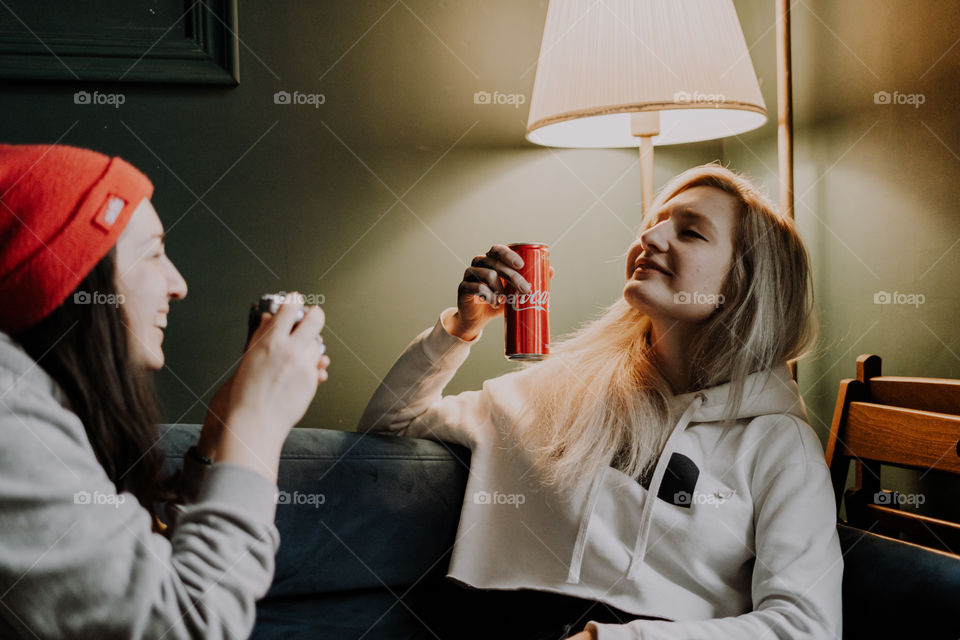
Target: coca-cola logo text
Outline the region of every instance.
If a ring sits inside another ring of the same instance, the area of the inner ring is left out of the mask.
[[[534,290],[528,294],[510,293],[505,296],[505,303],[511,307],[514,311],[533,310],[549,311],[549,291],[538,291]]]

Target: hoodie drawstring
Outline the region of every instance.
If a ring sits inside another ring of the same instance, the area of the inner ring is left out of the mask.
[[[670,460],[674,451],[677,440],[691,420],[693,415],[706,399],[705,393],[698,393],[682,415],[665,444],[654,471],[641,515],[641,521],[633,552],[627,577],[632,580],[636,580],[642,566],[647,547],[649,531],[655,506],[659,500],[658,495],[660,486]]]
[[[577,537],[568,573],[567,583],[579,584],[582,561],[584,555],[589,524],[599,496],[599,490],[602,483],[603,472],[597,473],[591,484],[588,494],[584,512],[581,516]]]
[[[706,398],[704,394],[698,393],[681,417],[665,444],[664,449],[656,466],[641,516],[641,523],[630,566],[628,576],[633,579],[641,566],[645,554],[646,536],[652,516],[653,505],[657,500],[656,496],[677,438],[690,422],[695,411],[702,405]],[[600,471],[592,482],[588,493],[584,511],[582,515],[568,573],[567,582],[575,584],[579,582],[589,525],[598,500],[604,474]]]

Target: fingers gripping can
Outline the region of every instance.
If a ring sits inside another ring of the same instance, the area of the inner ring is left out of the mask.
[[[538,243],[516,243],[507,246],[522,258],[524,265],[518,272],[531,286],[531,291],[527,293],[520,292],[508,281],[504,280],[505,306],[505,355],[508,360],[533,361],[545,359],[549,354],[549,246]]]

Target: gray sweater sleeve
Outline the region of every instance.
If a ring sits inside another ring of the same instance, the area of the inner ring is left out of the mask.
[[[168,527],[172,530],[176,528],[180,516],[187,505],[195,503],[201,487],[206,483],[206,479],[213,467],[195,460],[185,453],[183,460],[183,465],[176,491],[176,497],[164,504],[164,514],[166,518]]]
[[[241,467],[219,463],[200,476],[194,499],[181,507],[170,540],[152,531],[150,516],[130,493],[118,493],[97,460],[78,417],[36,386],[0,384],[0,595],[0,637],[79,638],[241,638],[249,636],[255,620],[255,600],[265,594],[272,579],[279,535],[274,524],[276,487],[262,476]]]

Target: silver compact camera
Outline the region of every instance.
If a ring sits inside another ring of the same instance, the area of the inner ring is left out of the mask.
[[[257,304],[252,305],[249,314],[247,343],[249,343],[260,324],[262,313],[269,313],[274,316],[278,311],[285,297],[281,292],[274,294],[264,294]],[[298,312],[297,319],[294,325],[294,329],[303,318],[306,313],[302,305]]]

